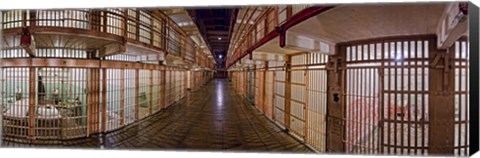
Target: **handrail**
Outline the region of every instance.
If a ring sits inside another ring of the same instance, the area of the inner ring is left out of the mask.
[[[195,62],[195,55],[207,56],[204,54],[197,54],[194,49],[199,46],[195,44],[177,24],[165,14],[144,9],[106,9],[102,10],[92,9],[69,9],[67,10],[15,10],[2,12],[2,29],[6,30],[11,29],[16,29],[24,27],[36,28],[37,27],[56,27],[65,28],[86,30],[94,32],[99,32],[122,37],[129,42],[133,42],[137,44],[143,44],[182,58]],[[212,63],[202,65],[214,65]],[[213,62],[209,60],[204,62]]]

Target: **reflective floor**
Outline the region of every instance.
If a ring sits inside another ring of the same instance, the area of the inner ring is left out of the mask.
[[[2,147],[50,147],[85,148],[120,149],[165,150],[182,150],[241,151],[270,152],[274,151],[283,152],[312,152],[310,149],[280,129],[272,123],[263,115],[256,111],[253,106],[248,104],[237,94],[234,91],[227,80],[218,79],[211,82],[206,86],[190,94],[178,103],[150,117],[116,131],[107,134],[90,136],[90,138],[57,142],[36,142],[36,145],[25,143],[17,143],[4,141]],[[53,143],[58,145],[51,145]]]

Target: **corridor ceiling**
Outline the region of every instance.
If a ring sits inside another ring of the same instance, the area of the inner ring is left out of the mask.
[[[235,19],[237,12],[237,8],[200,8],[198,9],[187,9],[189,14],[197,25],[199,30],[206,42],[208,46],[212,52],[212,54],[217,61],[218,66],[225,67],[225,58],[227,53],[231,35],[233,30],[234,24],[233,18]]]

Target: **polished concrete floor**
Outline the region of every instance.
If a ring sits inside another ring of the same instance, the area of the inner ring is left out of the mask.
[[[4,141],[2,147],[31,147],[90,148],[113,149],[169,150],[198,150],[221,151],[290,152],[312,152],[306,146],[289,135],[270,122],[265,116],[261,114],[251,105],[245,102],[233,89],[228,81],[223,79],[218,79],[211,82],[206,86],[194,92],[191,92],[186,98],[164,110],[145,119],[121,129],[107,134],[99,135],[94,135],[87,139],[83,139],[64,141],[57,145],[49,145],[18,143]]]

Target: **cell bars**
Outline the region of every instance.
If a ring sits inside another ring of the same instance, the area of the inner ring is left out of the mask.
[[[165,90],[166,96],[165,94],[166,105],[165,103],[166,108],[173,104],[174,100],[174,81],[173,79],[174,75],[174,71],[168,70],[166,72],[166,83],[165,85],[166,91]]]
[[[328,56],[321,54],[310,53],[307,57],[308,66],[306,66],[306,112],[305,116],[306,120],[306,136],[305,140],[307,144],[319,152],[325,152],[326,146],[326,122],[327,88],[327,75],[326,64],[328,60]]]
[[[158,70],[152,70],[152,82],[151,86],[152,92],[151,99],[152,97],[151,113],[155,113],[159,111],[160,111],[161,107],[162,89],[162,81],[161,83],[162,77],[162,73]]]
[[[469,75],[470,74],[469,67],[470,66],[469,61],[470,52],[469,51],[469,43],[465,40],[461,40],[456,42],[453,48],[454,57],[454,61],[455,80],[454,78],[455,86],[454,90],[455,118],[455,124],[454,151],[454,156],[467,156],[469,153],[469,138],[470,140],[469,113],[470,109],[469,108],[469,94],[470,90],[469,88],[470,84]]]
[[[80,68],[2,68],[2,104],[4,107],[3,133],[7,136],[18,138],[34,137],[37,139],[67,139],[83,137],[87,135],[87,98],[88,92],[86,91],[87,85],[87,70]]]
[[[3,107],[3,125],[2,127],[3,133],[6,137],[25,138],[29,135],[29,129],[28,127],[29,123],[28,115],[29,111],[30,97],[30,91],[31,89],[29,85],[30,79],[30,73],[29,68],[2,68],[0,72],[1,80],[1,103]]]
[[[72,58],[83,59],[87,58],[87,50],[83,48],[80,47],[76,48],[66,48],[59,47],[55,48],[37,48],[35,49],[35,53],[36,57],[55,58]],[[29,57],[29,56],[25,50],[20,47],[20,36],[8,36],[4,38],[5,41],[3,42],[4,46],[0,52],[0,58],[24,58]]]
[[[265,72],[265,79],[264,83],[265,87],[264,91],[263,111],[267,117],[273,120],[273,106],[274,96],[273,98],[274,92],[274,85],[273,87],[274,81],[274,71],[270,70],[269,70]]]
[[[351,153],[376,154],[380,153],[397,154],[422,154],[427,152],[428,142],[428,66],[429,48],[434,42],[427,40],[397,40],[395,41],[384,41],[351,45],[346,47],[346,139],[346,152]]]
[[[136,107],[137,103],[136,96],[137,78],[138,74],[136,69],[106,69],[106,78],[104,78],[106,85],[106,89],[101,89],[106,91],[105,106],[106,104],[105,117],[105,131],[109,131],[114,130],[134,122],[136,119]]]
[[[306,98],[306,74],[307,54],[302,54],[300,55],[295,55],[291,56],[291,68],[287,72],[290,76],[290,98],[289,105],[290,103],[289,116],[289,122],[291,131],[297,136],[301,139],[304,139],[305,135],[305,120]]]
[[[254,102],[255,90],[255,71],[253,69],[249,69],[248,71],[247,69],[247,98],[250,102]]]
[[[139,107],[139,119],[145,118],[151,114],[152,106],[152,94],[153,96],[152,89],[152,76],[151,71],[153,70],[140,70],[139,83],[138,101]]]
[[[273,70],[274,72],[274,79],[275,77],[274,84],[274,92],[275,90],[274,97],[274,116],[273,114],[274,121],[282,127],[285,127],[285,78],[285,70],[282,70],[282,68],[278,68]]]
[[[265,70],[262,68],[258,68],[255,72],[255,103],[256,107],[259,111],[264,112],[263,108],[264,96],[263,91],[264,93],[264,76]]]

